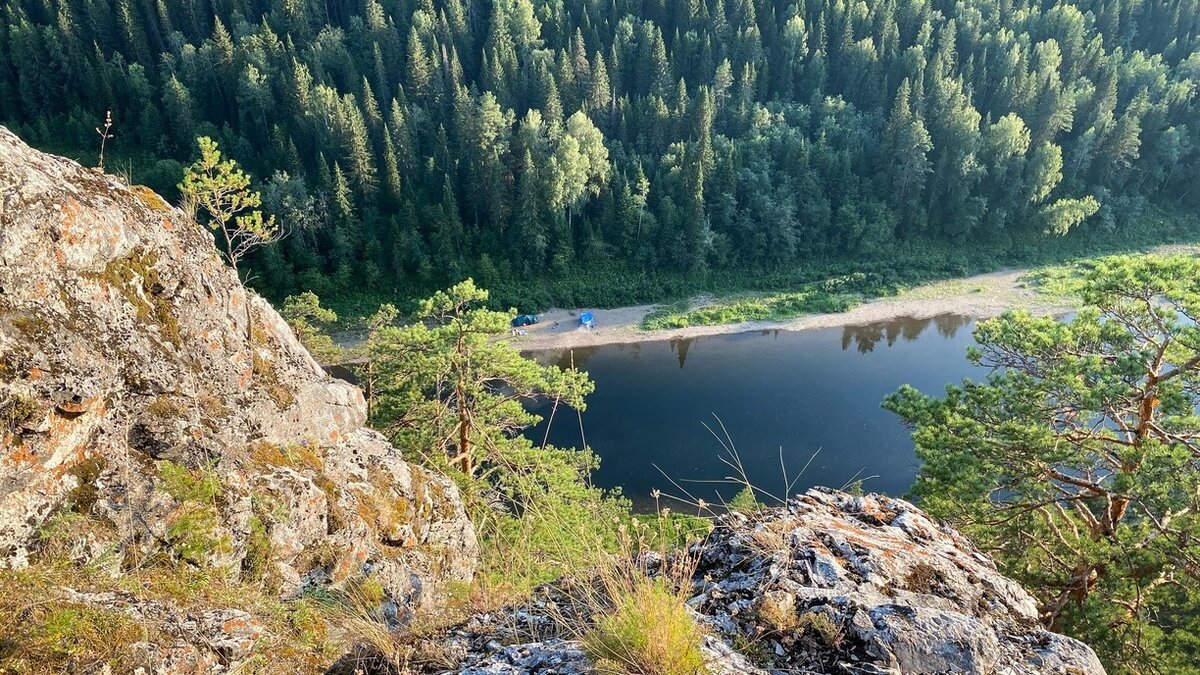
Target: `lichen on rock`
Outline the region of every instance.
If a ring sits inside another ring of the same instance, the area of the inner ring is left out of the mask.
[[[0,566],[22,567],[43,523],[62,508],[83,509],[110,524],[111,542],[125,562],[165,554],[190,564],[225,570],[231,576],[256,575],[283,598],[369,576],[380,584],[395,619],[435,600],[445,583],[470,580],[477,553],[475,535],[452,481],[406,462],[382,436],[365,428],[365,404],[358,388],[329,377],[299,343],[288,326],[266,301],[246,290],[217,254],[210,233],[144,187],[127,188],[119,179],[28,148],[7,130],[0,128],[0,486]],[[382,521],[361,516],[363,502],[406,505]]]
[[[816,487],[780,506],[746,514],[732,513],[719,517],[711,534],[682,555],[694,556],[696,565],[686,603],[707,634],[702,648],[710,673],[904,674],[913,673],[975,673],[1100,675],[1105,670],[1089,646],[1040,627],[1034,599],[1016,583],[998,572],[991,560],[953,529],[939,525],[907,501],[875,495],[855,495]],[[437,638],[445,654],[453,654],[459,664],[453,668],[431,666],[427,673],[497,673],[533,675],[594,672],[577,634],[590,609],[551,587],[525,606],[475,616]],[[648,572],[655,574],[655,560],[646,560]]]

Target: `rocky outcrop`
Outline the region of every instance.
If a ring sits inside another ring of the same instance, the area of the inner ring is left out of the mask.
[[[688,604],[708,633],[704,650],[712,673],[813,673],[846,674],[910,673],[1099,674],[1105,671],[1092,650],[1081,642],[1040,628],[1034,599],[956,531],[937,524],[908,502],[875,495],[860,496],[816,488],[778,508],[722,516],[710,536],[689,551],[697,564]],[[561,617],[572,616],[568,624],[584,625],[587,620],[560,595],[508,613],[476,616],[441,639],[443,652],[455,655],[460,665],[453,669],[433,668],[427,672],[512,673],[538,674],[591,672],[592,666]]]
[[[435,599],[444,582],[471,579],[478,547],[454,483],[404,461],[384,437],[363,427],[366,409],[358,389],[329,378],[265,301],[245,291],[214,251],[210,234],[151,192],[31,149],[0,127],[0,566],[20,567],[39,546],[39,532],[49,518],[68,509],[93,516],[103,527],[78,533],[59,554],[113,575],[157,555],[258,580],[286,599],[313,588],[340,587],[382,600],[384,616],[394,621]],[[703,653],[713,675],[784,673],[1104,673],[1090,647],[1039,627],[1035,600],[965,539],[902,500],[816,489],[771,510],[721,516],[710,536],[687,551],[696,573],[684,583],[689,610],[705,630]],[[427,673],[571,674],[595,671],[578,638],[592,617],[563,590],[549,587],[524,607],[478,615],[415,646],[415,662],[428,662]],[[124,593],[59,590],[71,604],[105,609],[154,626],[159,638],[136,645],[152,672],[226,672],[261,642],[263,627],[255,617],[234,609],[186,608]],[[365,645],[335,664],[331,672],[395,672],[394,662],[374,661]],[[648,555],[642,562],[655,575],[662,561]]]
[[[0,565],[22,566],[45,519],[67,507],[103,518],[110,530],[78,546],[81,558],[108,556],[117,573],[122,563],[164,553],[192,563],[258,577],[286,597],[311,587],[369,580],[382,590],[394,617],[432,599],[441,582],[471,578],[477,554],[474,533],[452,481],[405,462],[382,436],[364,428],[365,406],[359,390],[327,376],[266,301],[245,290],[216,254],[210,234],[153,193],[66,160],[36,152],[0,127]]]
[[[229,609],[186,612],[173,605],[150,601],[140,600],[130,593],[85,593],[64,588],[68,602],[122,613],[144,625],[154,625],[164,636],[154,642],[135,645],[138,650],[155,656],[147,661],[159,665],[158,672],[172,672],[180,669],[162,666],[167,663],[175,662],[191,664],[195,672],[219,672],[222,663],[235,663],[250,654],[263,634],[263,626],[253,617],[244,611]]]

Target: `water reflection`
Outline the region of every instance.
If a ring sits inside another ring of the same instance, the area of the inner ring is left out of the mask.
[[[541,362],[570,367],[573,352],[575,366],[587,371],[597,387],[581,417],[588,443],[602,461],[593,481],[602,488],[620,488],[641,508],[650,508],[650,490],[676,491],[664,473],[710,501],[730,497],[737,489],[712,484],[730,473],[720,459],[721,447],[705,427],[717,415],[735,443],[753,483],[779,491],[781,454],[792,476],[820,449],[795,489],[816,485],[841,486],[856,476],[870,476],[863,488],[898,495],[907,492],[918,465],[908,433],[897,418],[879,407],[883,398],[906,382],[932,395],[962,378],[981,374],[963,358],[971,339],[971,321],[963,316],[948,315],[923,319],[905,319],[868,325],[788,332],[775,330],[627,344],[617,344],[533,353]],[[549,430],[549,442],[559,447],[580,447],[584,439],[575,412],[560,410]],[[548,419],[528,433],[539,444],[547,432]],[[548,418],[548,407],[534,411]]]
[[[841,345],[843,350],[847,350],[852,343],[860,354],[870,353],[881,340],[885,340],[888,347],[894,346],[898,338],[902,338],[906,341],[914,341],[931,325],[935,326],[938,334],[945,338],[954,338],[959,329],[972,322],[970,317],[956,314],[944,314],[922,319],[910,317],[904,317],[885,322],[847,326],[843,327]]]
[[[545,350],[541,350],[534,352],[522,352],[527,356],[534,358],[539,362],[548,365],[553,365],[565,370],[573,367],[584,371],[588,361],[604,347],[612,347],[612,345],[593,345],[591,346],[580,346],[569,348]]]
[[[690,347],[697,341],[696,337],[690,338],[678,338],[670,340],[671,347],[677,356],[680,370],[684,367]]]

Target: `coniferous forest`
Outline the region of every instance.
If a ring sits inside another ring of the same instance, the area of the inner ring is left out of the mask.
[[[108,168],[171,195],[202,136],[210,136],[255,177],[267,210],[292,232],[281,245],[255,253],[253,283],[269,295],[418,292],[472,276],[488,287],[596,271],[594,278],[684,276],[796,267],[837,255],[866,260],[905,241],[1003,247],[1076,229],[1119,230],[1154,208],[1189,209],[1200,203],[1200,107],[1200,3],[1195,0],[858,0],[4,0],[0,21],[0,121],[42,147],[94,161],[106,110],[113,116]]]

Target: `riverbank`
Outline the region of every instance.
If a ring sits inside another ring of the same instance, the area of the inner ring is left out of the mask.
[[[956,314],[978,319],[994,317],[1010,309],[1023,308],[1038,314],[1055,314],[1069,311],[1075,307],[1071,298],[1045,294],[1032,287],[1025,279],[1029,270],[1009,270],[926,284],[909,289],[895,296],[869,300],[845,312],[807,315],[785,321],[769,322],[756,321],[647,331],[640,328],[645,317],[659,306],[651,304],[605,310],[582,309],[578,310],[553,309],[542,313],[540,323],[527,327],[528,334],[510,338],[513,345],[522,350],[538,351],[607,344],[676,339],[764,330],[794,331],[815,328],[876,323],[901,317],[926,318],[944,314]],[[596,326],[590,329],[580,327],[578,316],[583,310],[593,313]],[[691,300],[691,310],[713,304],[713,299],[702,297]]]

